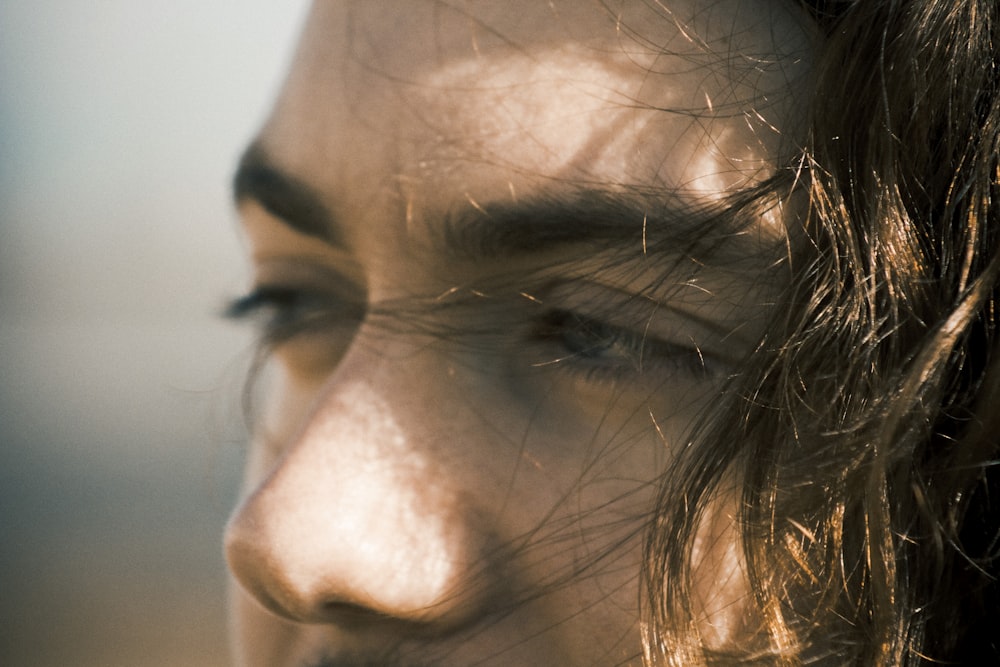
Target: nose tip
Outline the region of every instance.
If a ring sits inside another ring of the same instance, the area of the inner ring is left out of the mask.
[[[489,589],[483,536],[459,496],[418,479],[406,480],[399,470],[355,469],[339,465],[330,469],[311,461],[296,459],[294,454],[239,508],[226,530],[226,553],[231,571],[246,590],[273,612],[297,622],[332,623],[342,626],[370,625],[389,621],[440,628],[462,625],[484,607]]]

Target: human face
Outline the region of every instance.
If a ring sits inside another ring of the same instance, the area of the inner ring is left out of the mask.
[[[262,409],[247,465],[243,500],[227,529],[235,656],[243,665],[638,665],[641,544],[659,476],[742,357],[751,351],[781,280],[770,267],[785,234],[780,205],[745,221],[725,211],[724,201],[768,178],[792,146],[810,35],[793,7],[767,0],[674,0],[659,9],[647,2],[548,2],[328,1],[314,5],[292,72],[271,118],[243,162],[236,189],[255,265],[256,292],[235,309],[272,311],[269,363],[262,373]],[[720,588],[733,579],[734,559],[715,557],[703,584]]]

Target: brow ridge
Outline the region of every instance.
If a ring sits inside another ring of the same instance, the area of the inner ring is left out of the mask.
[[[318,238],[331,245],[343,247],[344,241],[335,217],[324,203],[318,192],[305,182],[278,167],[260,144],[255,142],[249,146],[242,156],[233,179],[232,190],[234,200],[238,206],[253,201],[294,230],[308,236]]]

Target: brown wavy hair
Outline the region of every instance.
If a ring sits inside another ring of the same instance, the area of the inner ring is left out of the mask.
[[[729,389],[722,407],[697,434],[698,447],[689,447],[664,476],[655,521],[646,543],[644,618],[646,660],[652,664],[872,665],[999,664],[1000,567],[1000,360],[997,338],[1000,264],[1000,4],[994,0],[831,0],[807,3],[825,31],[817,67],[808,141],[785,175],[808,197],[808,208],[789,254],[790,283],[775,321],[744,372]],[[741,630],[720,643],[707,637],[694,600],[695,540],[720,496],[730,498],[742,547],[742,569],[748,592],[739,611]]]

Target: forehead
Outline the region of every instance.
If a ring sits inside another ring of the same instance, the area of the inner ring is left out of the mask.
[[[457,191],[470,200],[495,198],[497,192],[529,193],[552,183],[597,183],[613,187],[664,187],[691,198],[714,198],[767,176],[784,149],[794,143],[794,120],[801,107],[812,35],[803,15],[786,0],[671,0],[663,3],[517,0],[449,3],[438,0],[319,0],[313,7],[293,70],[261,142],[277,161],[342,201],[363,191],[391,192],[430,208],[449,208],[439,193]]]

